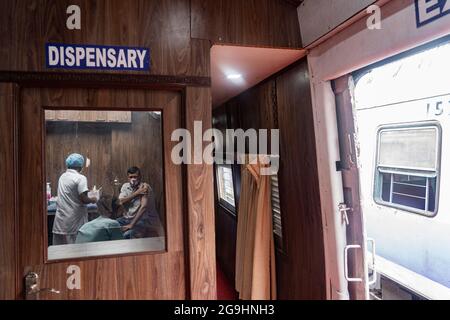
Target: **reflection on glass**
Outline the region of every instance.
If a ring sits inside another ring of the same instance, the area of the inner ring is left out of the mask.
[[[165,211],[164,206],[161,112],[103,111],[62,111],[46,110],[46,184],[49,260],[79,257],[130,253],[146,251],[160,251],[165,249],[164,236]]]

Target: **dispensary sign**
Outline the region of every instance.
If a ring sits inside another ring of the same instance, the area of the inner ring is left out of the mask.
[[[148,71],[150,67],[150,50],[147,48],[115,46],[85,45],[62,44],[54,43],[46,43],[46,68],[53,68],[76,69],[98,69]]]

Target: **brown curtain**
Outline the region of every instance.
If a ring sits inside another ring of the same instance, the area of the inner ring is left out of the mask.
[[[271,193],[270,176],[259,174],[263,165],[259,164],[249,164],[241,166],[241,194],[238,213],[236,256],[236,289],[239,293],[239,298],[245,300],[272,300],[276,299],[276,279],[275,266],[274,243],[272,222]]]

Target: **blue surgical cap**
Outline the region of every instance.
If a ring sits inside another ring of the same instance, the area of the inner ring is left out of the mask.
[[[84,166],[84,158],[82,155],[75,153],[73,153],[66,158],[66,166],[69,168],[83,168]]]

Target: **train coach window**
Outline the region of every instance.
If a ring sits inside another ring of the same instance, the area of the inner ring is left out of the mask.
[[[381,204],[392,206],[409,211],[429,216],[433,216],[436,212],[437,206],[439,167],[440,128],[436,125],[426,125],[422,125],[395,127],[383,127],[378,132],[378,143],[375,188],[375,201]]]
[[[217,165],[217,186],[219,201],[222,205],[234,212],[235,210],[235,202],[233,182],[233,178],[232,169],[230,165]]]

